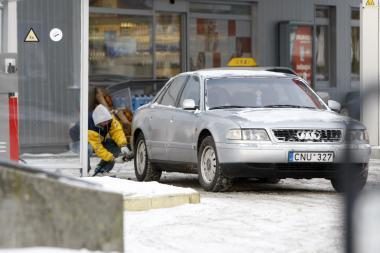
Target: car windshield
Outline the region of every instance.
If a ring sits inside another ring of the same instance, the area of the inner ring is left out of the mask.
[[[214,109],[237,108],[306,108],[327,110],[326,106],[321,101],[311,90],[307,85],[297,78],[270,78],[248,77],[229,77],[225,78],[218,78],[208,79],[206,82],[206,98],[207,108],[210,110]]]

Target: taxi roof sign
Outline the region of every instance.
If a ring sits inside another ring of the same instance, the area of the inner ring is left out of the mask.
[[[257,64],[254,58],[242,58],[238,57],[240,58],[233,58],[228,62],[227,66],[230,67],[256,67],[257,65]]]

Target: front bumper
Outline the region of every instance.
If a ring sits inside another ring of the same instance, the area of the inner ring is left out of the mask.
[[[371,149],[369,144],[350,145],[338,144],[275,144],[267,143],[263,144],[251,143],[217,143],[216,145],[219,162],[225,176],[230,177],[245,177],[268,178],[335,178],[340,169],[345,169],[345,163],[349,162],[352,168],[361,170],[366,169],[370,158]],[[288,153],[291,151],[306,152],[334,152],[334,163],[288,163]]]
[[[334,152],[334,163],[342,163],[347,162],[346,157],[349,153],[350,163],[368,163],[369,159],[370,159],[371,149],[369,144],[353,144],[349,145],[341,144],[291,144],[255,143],[250,143],[216,143],[218,157],[221,164],[226,163],[288,163],[288,154],[290,151],[307,152]]]

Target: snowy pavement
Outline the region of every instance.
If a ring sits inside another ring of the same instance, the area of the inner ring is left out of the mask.
[[[202,190],[198,183],[196,175],[189,175],[177,173],[164,173],[161,182],[167,184],[193,188],[201,193],[201,203],[185,205],[173,208],[134,212],[125,212],[125,246],[126,252],[228,252],[343,252],[343,197],[335,192],[328,181],[323,179],[303,180],[284,179],[277,185],[263,184],[247,180],[238,182],[230,193],[209,193]],[[371,160],[370,174],[366,190],[380,185],[380,160]],[[119,165],[114,169],[121,177],[135,180],[132,163],[128,163],[126,167]],[[65,174],[78,175],[78,171],[74,168],[60,171]]]
[[[105,176],[103,177],[87,177],[82,179],[86,181],[97,184],[101,186],[103,190],[108,191],[119,193],[125,197],[132,198],[146,198],[167,196],[167,195],[171,196],[187,194],[190,195],[198,192],[190,188],[180,187],[175,186],[166,184],[162,184],[158,182],[143,182],[143,183],[130,180],[121,179],[112,177]]]
[[[209,193],[202,191],[198,184],[196,176],[177,174],[166,174],[162,182],[172,184],[192,187],[201,192],[201,204],[183,206],[170,209],[154,210],[134,213],[130,212],[125,212],[125,242],[126,252],[260,252],[343,252],[343,196],[335,193],[329,181],[321,179],[305,180],[283,180],[277,185],[261,184],[246,180],[238,183],[232,192],[226,193]],[[380,161],[372,161],[369,180],[367,188],[372,188],[380,183]]]

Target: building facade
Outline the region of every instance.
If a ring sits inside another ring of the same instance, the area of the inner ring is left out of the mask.
[[[266,66],[288,65],[300,73],[307,72],[307,78],[316,90],[329,92],[330,96],[341,101],[347,92],[359,88],[360,38],[360,0],[339,1],[335,0],[314,0],[308,1],[296,0],[219,1],[159,0],[90,0],[90,74],[110,74],[125,75],[132,78],[167,78],[179,72],[212,67],[224,67],[232,57],[246,56],[255,58],[259,65]],[[280,43],[284,43],[284,35],[280,33],[279,24],[288,22],[297,25],[292,27],[288,37],[290,47],[282,49]],[[296,59],[303,55],[308,55],[300,67]],[[282,59],[284,54],[292,54],[286,63]]]
[[[110,75],[124,76],[133,80],[166,79],[178,73],[202,68],[223,67],[233,57],[254,57],[260,66],[274,66],[281,65],[291,67],[311,83],[315,90],[328,92],[331,98],[342,102],[348,91],[359,90],[360,66],[360,0],[257,0],[253,1],[193,0],[89,0],[88,63],[89,61],[89,76]],[[20,136],[21,150],[30,151],[35,147],[48,146],[50,150],[63,151],[69,142],[68,131],[70,124],[78,118],[79,111],[80,63],[80,41],[81,37],[79,11],[80,0],[0,0],[0,54],[13,53],[17,55],[17,68],[19,72]],[[60,27],[64,35],[62,41],[57,44],[49,40],[49,30],[54,27]],[[31,27],[39,37],[40,43],[25,43],[24,39]]]

